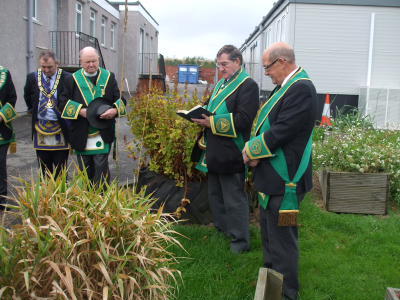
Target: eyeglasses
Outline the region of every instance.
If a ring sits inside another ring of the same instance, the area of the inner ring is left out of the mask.
[[[231,61],[225,61],[227,62],[216,63],[216,67],[219,68],[224,68],[228,66],[228,65],[232,63]]]
[[[270,64],[263,67],[266,72],[268,70],[280,59],[278,58],[276,59]]]

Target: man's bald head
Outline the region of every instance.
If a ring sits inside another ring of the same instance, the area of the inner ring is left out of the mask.
[[[88,55],[94,54],[98,56],[99,58],[99,54],[97,50],[97,49],[93,48],[95,47],[88,46],[83,48],[80,51],[80,57],[85,56],[83,55],[87,55],[90,54]]]
[[[294,50],[289,44],[282,42],[272,44],[264,53],[263,56],[263,64],[266,77],[269,76],[274,84],[281,85],[285,79],[291,72],[297,68],[295,61],[295,57]]]
[[[268,55],[270,60],[274,60],[278,58],[284,58],[287,62],[291,64],[295,64],[295,55],[293,47],[286,43],[282,42],[278,42],[273,44],[264,52],[264,55]]]
[[[80,50],[80,62],[82,66],[85,71],[86,72],[90,74],[94,74],[98,71],[99,67],[99,56],[98,52],[95,48],[91,47],[86,47]]]

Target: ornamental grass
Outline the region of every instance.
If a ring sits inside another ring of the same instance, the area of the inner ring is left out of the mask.
[[[17,188],[17,197],[20,207],[19,211],[13,212],[21,216],[22,222],[11,229],[0,228],[0,299],[147,299],[169,299],[174,292],[175,282],[181,273],[174,268],[177,261],[169,249],[172,245],[182,247],[172,226],[177,223],[170,216],[162,213],[162,208],[156,211],[151,210],[153,200],[142,193],[128,188],[120,188],[115,182],[99,187],[91,185],[85,173],[76,173],[70,181],[64,172],[56,181],[51,175],[41,182],[20,180],[21,186]]]

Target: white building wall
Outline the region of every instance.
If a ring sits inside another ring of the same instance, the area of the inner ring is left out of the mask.
[[[400,89],[400,12],[400,8],[396,9],[386,10],[376,10],[375,19],[375,26],[372,61],[371,87]]]
[[[365,85],[367,79],[368,57],[370,25],[370,9],[365,7],[361,7],[337,5],[323,5],[293,4],[296,21],[294,41],[294,46],[297,58],[297,63],[305,68],[314,82],[318,93],[330,93],[349,94],[354,95],[358,94],[360,85]]]
[[[400,9],[383,7],[366,6],[326,5],[293,4],[296,22],[295,28],[294,45],[298,64],[304,66],[313,80],[319,93],[333,93],[353,95],[359,95],[359,87],[367,85],[368,65],[369,61],[371,14],[375,12],[375,28],[373,36],[373,51],[371,85],[378,86],[392,84],[397,80],[393,78],[400,67],[400,56],[395,54],[395,50],[400,44]],[[398,78],[396,87],[400,87]]]
[[[263,46],[261,52],[273,43],[280,41],[284,41],[292,45],[295,50],[297,63],[305,68],[314,82],[318,93],[328,93],[354,95],[359,95],[360,88],[367,85],[368,64],[371,63],[371,87],[388,88],[400,88],[400,56],[397,51],[400,47],[400,8],[392,7],[337,5],[289,3],[284,2],[267,21],[259,33],[255,34],[252,40],[247,42],[244,52],[248,55],[252,44],[261,35]],[[256,80],[262,90],[272,90],[273,85],[268,77],[260,76]],[[371,18],[371,14],[375,14],[372,55],[369,60]]]
[[[278,10],[275,14],[264,26],[262,31],[263,41],[264,43],[262,52],[274,43],[279,42],[285,42],[293,45],[293,26],[290,25],[296,20],[291,16],[295,15],[291,12],[291,8],[289,5],[285,4],[282,9]],[[270,78],[265,76],[263,70],[260,71],[262,75],[259,82],[260,89],[265,90],[271,91],[274,87],[272,83]],[[262,63],[260,66],[262,67]]]

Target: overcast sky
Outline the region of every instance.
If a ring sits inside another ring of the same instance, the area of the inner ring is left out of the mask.
[[[200,56],[214,60],[217,51],[225,44],[231,44],[240,47],[272,7],[274,0],[203,0],[199,1],[191,0],[140,0],[141,3],[159,24],[159,53],[169,58],[178,58]]]

